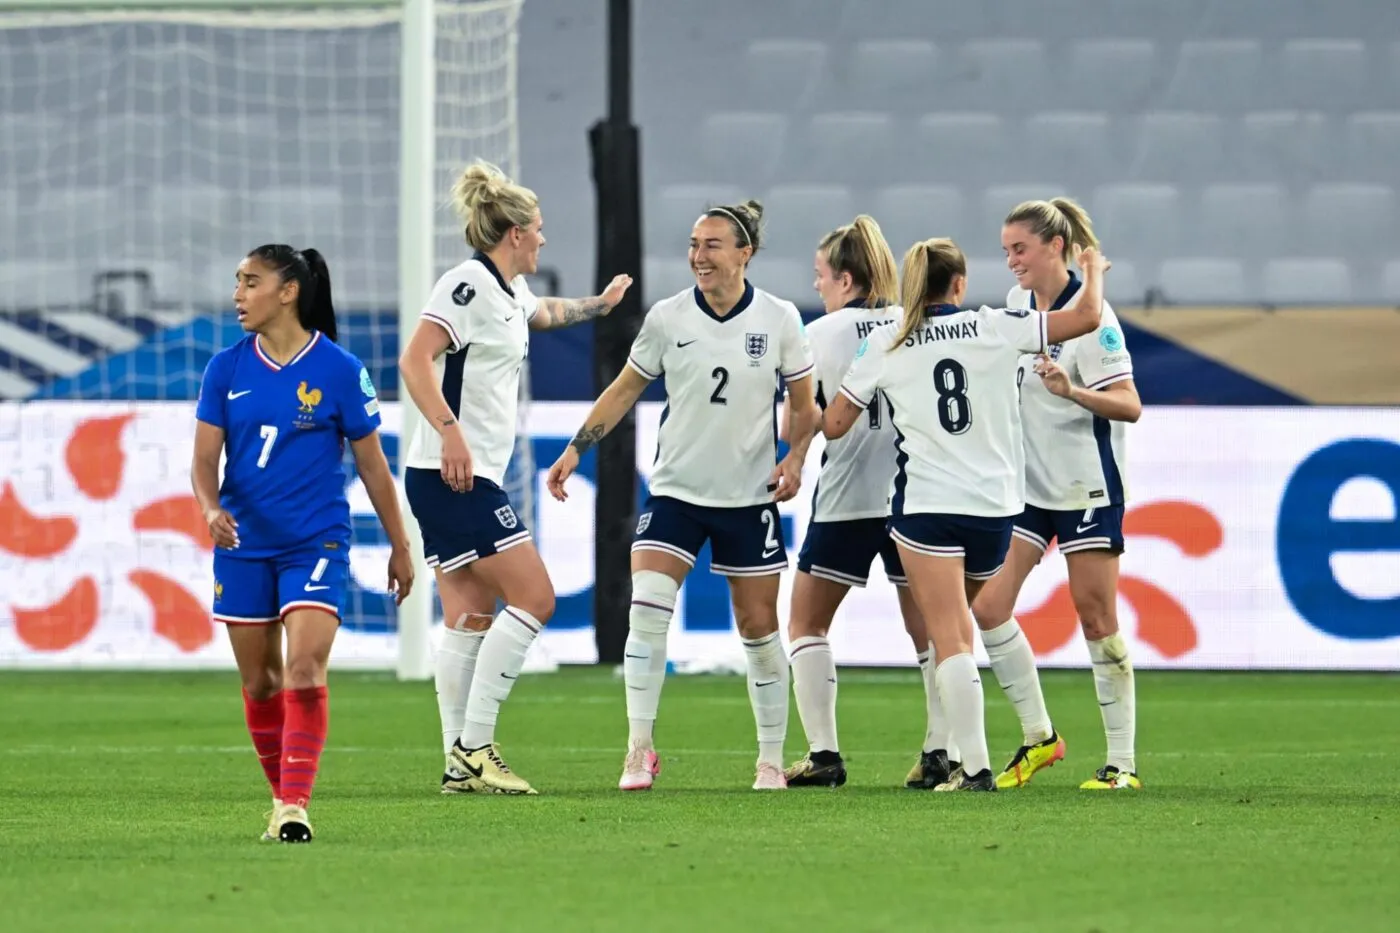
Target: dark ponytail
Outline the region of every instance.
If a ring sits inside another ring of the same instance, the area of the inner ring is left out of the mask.
[[[297,308],[298,320],[305,329],[323,332],[333,343],[338,337],[330,275],[324,257],[315,249],[296,250],[285,244],[268,244],[254,249],[247,255],[258,259],[277,272],[283,282],[294,281],[299,285]]]

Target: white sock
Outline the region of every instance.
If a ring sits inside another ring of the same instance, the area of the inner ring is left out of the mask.
[[[460,740],[465,749],[475,749],[493,743],[499,709],[508,697],[523,666],[529,649],[542,628],[542,624],[526,611],[507,605],[496,617],[482,642],[470,691]]]
[[[623,669],[626,689],[626,705],[629,724],[629,745],[653,746],[653,735],[667,663],[667,635],[679,587],[671,577],[655,571],[637,571],[632,578],[632,599],[629,612],[629,633],[625,644]]]
[[[958,747],[951,734],[947,718],[940,699],[934,676],[936,664],[933,660],[933,651],[931,646],[917,655],[925,690],[927,717],[926,734],[922,750],[928,753],[942,748],[946,751],[950,760],[956,762],[960,760]]]
[[[991,767],[985,734],[982,684],[975,661],[971,653],[961,653],[938,662],[935,671],[935,681],[942,704],[947,713],[952,733],[961,751],[961,762],[965,773],[971,776]]]
[[[469,693],[478,656],[486,632],[451,629],[444,629],[435,658],[435,685],[440,714],[444,751],[445,755],[461,735]]]
[[[837,674],[830,643],[825,637],[806,636],[794,640],[790,647],[791,675],[799,714],[811,751],[839,752],[836,722]]]
[[[755,640],[744,639],[743,644],[747,660],[749,693],[757,727],[759,749],[758,762],[783,768],[783,745],[787,728],[789,705],[789,667],[778,632]]]
[[[1086,642],[1093,664],[1094,681],[1107,741],[1107,763],[1124,771],[1135,772],[1135,682],[1133,669],[1126,644],[1119,632],[1100,640]]]
[[[990,660],[990,665],[999,684],[1016,711],[1023,731],[1023,744],[1032,745],[1049,738],[1053,731],[1039,680],[1033,651],[1017,621],[1013,618],[992,629],[982,632],[981,636]]]

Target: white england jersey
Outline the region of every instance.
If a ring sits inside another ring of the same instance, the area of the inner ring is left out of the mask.
[[[1046,343],[1046,315],[1037,311],[987,308],[965,312],[952,305],[933,306],[911,338],[896,347],[899,323],[877,328],[860,348],[840,391],[863,409],[882,391],[888,402],[898,450],[889,508],[892,515],[938,513],[1000,518],[1018,514],[1024,509],[1020,420],[1016,381],[1020,355],[1042,351]]]
[[[810,345],[799,314],[794,304],[747,285],[737,306],[722,318],[714,314],[697,287],[652,305],[629,354],[628,365],[648,379],[664,378],[667,400],[660,427],[654,472],[649,483],[651,493],[703,506],[742,507],[774,501],[769,479],[777,460],[777,396],[779,375],[788,382],[810,376],[813,366]]]
[[[866,417],[860,418],[845,436],[826,442],[813,503],[812,521],[842,521],[887,517],[890,485],[895,472],[895,436],[882,395],[871,400]],[[815,362],[816,394],[822,407],[834,399],[862,341],[878,326],[901,320],[901,307],[870,308],[855,304],[828,313],[807,327]]]
[[[1124,504],[1126,497],[1125,423],[1101,418],[1069,400],[1052,395],[1034,372],[1035,358],[1027,356],[1020,363],[1021,406],[1025,461],[1025,496],[1028,503],[1045,509],[1080,511],[1091,508]],[[1095,391],[1133,376],[1132,363],[1118,321],[1109,303],[1104,300],[1101,323],[1097,331],[1050,346],[1047,353],[1065,369],[1072,384]],[[1007,301],[1008,308],[1034,308],[1034,295],[1018,286],[1011,289]],[[1074,303],[1079,295],[1079,280],[1074,277],[1051,311]]]
[[[517,437],[517,407],[521,369],[528,351],[528,323],[537,311],[538,301],[520,275],[507,284],[489,258],[479,253],[440,278],[420,316],[444,328],[451,341],[449,348],[434,364],[446,400],[461,425],[472,456],[473,474],[503,486],[507,468]],[[441,465],[441,437],[432,427],[424,425],[414,432],[406,463],[410,467],[439,469]]]

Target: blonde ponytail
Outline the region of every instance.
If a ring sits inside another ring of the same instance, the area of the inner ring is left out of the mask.
[[[966,276],[966,258],[953,239],[935,238],[915,243],[905,254],[903,263],[901,297],[903,316],[895,347],[902,345],[909,340],[923,321],[928,306],[948,297],[957,276]]]

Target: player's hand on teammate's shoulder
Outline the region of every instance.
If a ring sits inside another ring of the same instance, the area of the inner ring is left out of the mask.
[[[600,297],[606,305],[605,315],[620,303],[633,281],[630,275],[621,274],[614,277]]]
[[[558,501],[562,502],[567,500],[568,496],[564,485],[567,480],[576,470],[580,460],[578,452],[572,445],[568,445],[560,456],[550,468],[547,475],[547,487],[551,495]]]
[[[775,467],[769,479],[769,485],[774,491],[774,502],[785,502],[795,497],[800,489],[801,485],[801,477],[802,463],[789,453]]]
[[[208,509],[204,516],[214,543],[218,548],[233,549],[239,545],[236,520],[227,512],[221,508]]]
[[[441,474],[444,481],[455,492],[471,491],[473,484],[473,466],[472,457],[459,423],[454,422],[442,431]]]
[[[388,563],[388,591],[395,595],[396,605],[401,605],[410,593],[414,580],[414,573],[412,557],[408,547],[394,547],[391,551]]]
[[[1041,379],[1044,386],[1051,394],[1064,398],[1069,398],[1071,391],[1071,386],[1066,370],[1044,353],[1036,356],[1034,371]]]

